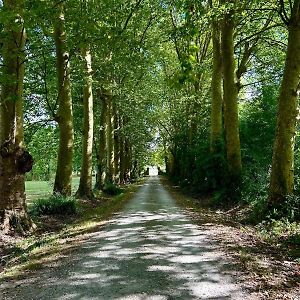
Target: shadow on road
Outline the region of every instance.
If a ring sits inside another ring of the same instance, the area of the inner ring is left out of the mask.
[[[2,285],[5,299],[158,299],[243,299],[247,298],[234,281],[223,252],[220,251],[217,243],[211,239],[210,230],[212,225],[208,224],[199,226],[193,223],[187,215],[177,207],[171,196],[161,185],[157,177],[151,177],[139,191],[121,213],[116,215],[102,230],[94,234],[72,257],[62,261],[60,265],[39,271],[29,279],[25,279],[16,283],[8,282]]]

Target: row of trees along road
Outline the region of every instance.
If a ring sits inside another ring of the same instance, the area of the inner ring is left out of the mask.
[[[80,172],[80,183],[76,195],[81,198],[93,199],[93,189],[102,190],[107,186],[123,184],[138,176],[146,163],[154,141],[156,144],[156,157],[164,158],[169,176],[199,192],[215,192],[215,198],[224,201],[233,201],[236,196],[243,201],[264,203],[266,209],[287,212],[284,205],[298,189],[294,184],[294,169],[298,167],[298,160],[294,158],[298,107],[298,91],[300,67],[300,0],[289,1],[281,0],[263,1],[209,0],[205,1],[183,0],[154,1],[150,0],[64,0],[2,0],[0,4],[1,89],[0,166],[0,228],[5,232],[17,229],[23,233],[35,227],[27,212],[24,188],[25,178],[49,180],[54,171],[55,177],[53,192],[65,196],[71,195],[71,181],[74,171]],[[93,168],[97,173],[95,186],[91,185]],[[291,208],[300,207],[296,197]],[[24,175],[31,170],[34,159],[34,167],[30,174]]]

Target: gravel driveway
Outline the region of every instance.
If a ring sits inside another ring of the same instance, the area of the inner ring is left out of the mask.
[[[63,259],[58,266],[37,271],[28,278],[19,281],[3,283],[0,287],[3,292],[0,299],[118,299],[236,299],[251,299],[236,282],[235,274],[230,267],[230,263],[215,241],[211,238],[210,231],[213,224],[196,225],[184,211],[176,205],[175,201],[161,184],[158,177],[150,177],[120,213],[116,214],[108,224],[95,234],[67,259]]]

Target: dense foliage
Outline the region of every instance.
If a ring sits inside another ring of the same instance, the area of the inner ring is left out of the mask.
[[[297,91],[287,86],[286,82],[298,83],[300,76],[288,79],[288,63],[285,64],[288,40],[292,48],[294,30],[299,24],[299,1],[238,1],[230,0],[214,1],[175,0],[159,1],[146,0],[108,1],[87,0],[77,1],[29,0],[12,7],[0,1],[2,52],[0,58],[2,91],[14,81],[24,84],[21,122],[17,121],[24,130],[24,145],[33,157],[35,164],[32,172],[26,175],[27,179],[55,181],[54,192],[67,197],[70,193],[70,178],[60,170],[70,167],[74,174],[82,174],[77,196],[91,198],[91,175],[97,173],[95,189],[118,193],[117,186],[136,179],[140,175],[147,164],[165,164],[168,175],[184,187],[198,194],[209,193],[216,204],[231,204],[237,202],[249,205],[260,218],[286,218],[292,221],[299,219],[299,143],[294,144],[296,117],[292,109],[284,110],[285,90],[293,90],[290,103],[297,105]],[[6,33],[17,29],[10,23],[13,18],[24,20],[23,33],[26,29],[26,46],[10,56],[5,51]],[[23,78],[12,79],[7,76],[5,61],[22,58],[25,52],[25,74]],[[280,139],[284,134],[280,131],[284,126],[291,138]],[[12,96],[8,99],[1,97],[3,112],[6,101],[16,101]],[[300,67],[296,53],[293,68]],[[6,124],[2,113],[1,126]],[[217,102],[218,91],[222,100]],[[292,169],[295,164],[295,177]]]

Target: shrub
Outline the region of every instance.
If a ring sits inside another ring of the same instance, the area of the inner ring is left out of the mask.
[[[299,210],[300,197],[297,195],[289,195],[280,203],[275,207],[273,207],[269,213],[270,218],[278,220],[284,218],[290,221],[299,221],[300,219],[300,208]]]
[[[77,203],[76,199],[72,197],[65,197],[61,195],[53,195],[51,196],[52,197],[39,199],[36,201],[34,203],[30,210],[31,214],[36,215],[56,215],[54,214],[69,215],[74,214],[78,211]]]
[[[109,195],[113,196],[121,194],[123,190],[119,187],[112,183],[108,183],[104,186],[103,191],[103,192]]]
[[[286,198],[275,206],[271,206],[268,202],[269,177],[268,170],[261,166],[254,168],[248,168],[247,172],[244,174],[242,187],[241,200],[242,203],[249,205],[250,211],[247,220],[252,223],[258,223],[264,220],[281,220],[282,218],[291,221],[289,222],[300,221],[300,208],[299,210],[300,197],[297,190],[295,195],[286,196]]]
[[[279,220],[270,219],[262,222],[256,226],[260,233],[265,239],[277,242],[282,242],[287,244],[300,245],[300,227],[299,223],[295,222],[290,222],[287,218],[283,218]]]

